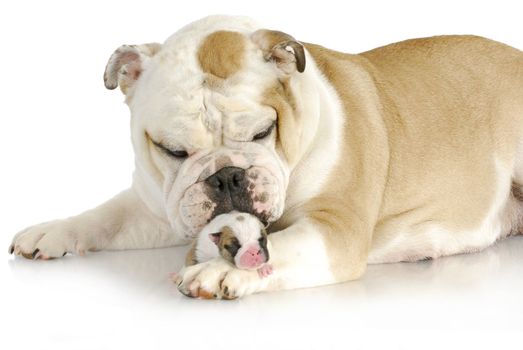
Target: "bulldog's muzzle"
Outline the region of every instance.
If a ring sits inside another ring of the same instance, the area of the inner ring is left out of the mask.
[[[168,207],[168,214],[173,225],[176,229],[184,233],[187,238],[194,237],[208,222],[218,215],[230,212],[234,210],[249,213],[256,216],[266,225],[278,219],[283,211],[287,181],[287,173],[286,169],[274,153],[257,144],[242,144],[243,149],[231,149],[223,147],[212,152],[204,152],[194,155],[184,163],[167,197]]]
[[[181,218],[186,225],[193,228],[197,231],[215,217],[233,210],[249,213],[255,215],[265,224],[275,220],[282,207],[281,195],[278,180],[269,170],[263,167],[253,166],[245,169],[234,166],[226,166],[203,180],[189,186],[180,202],[180,210]]]

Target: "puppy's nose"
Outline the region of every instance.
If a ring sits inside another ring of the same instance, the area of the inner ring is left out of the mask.
[[[253,246],[248,249],[240,256],[239,263],[239,268],[245,268],[249,269],[258,267],[267,261],[267,260],[262,250],[257,247]]]
[[[207,184],[219,192],[224,193],[222,194],[229,192],[231,195],[242,190],[243,185],[245,177],[245,170],[237,167],[228,166],[223,168],[205,180]]]

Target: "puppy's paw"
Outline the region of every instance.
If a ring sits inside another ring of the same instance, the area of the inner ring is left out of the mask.
[[[29,259],[40,259],[45,260],[64,256],[68,252],[75,253],[83,255],[88,248],[86,242],[79,239],[71,226],[64,220],[58,220],[32,226],[16,234],[9,248],[9,253],[22,256]]]
[[[266,284],[266,279],[262,280],[259,276],[256,270],[251,271],[238,269],[233,266],[222,258],[217,258],[207,262],[183,268],[177,275],[175,282],[178,286],[178,290],[183,294],[190,297],[206,299],[234,299],[260,291]]]
[[[260,278],[264,278],[272,274],[273,270],[272,265],[271,265],[267,263],[258,268],[257,271]]]

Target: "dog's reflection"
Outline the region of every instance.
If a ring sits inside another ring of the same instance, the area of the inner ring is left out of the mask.
[[[367,293],[386,296],[405,294],[405,290],[414,289],[419,291],[415,294],[428,296],[439,293],[443,290],[447,293],[462,294],[471,289],[478,291],[486,284],[492,285],[493,280],[501,278],[506,275],[512,275],[516,255],[520,256],[523,249],[523,237],[519,236],[502,240],[490,247],[480,252],[468,254],[463,254],[444,257],[438,259],[422,261],[414,263],[403,263],[376,265],[369,265],[367,272],[362,281],[366,288]]]
[[[173,295],[172,284],[169,280],[169,273],[177,271],[182,267],[189,246],[167,248],[140,250],[116,251],[108,251],[89,253],[84,256],[67,255],[63,258],[46,261],[32,261],[21,258],[15,258],[9,261],[10,268],[19,279],[24,278],[37,279],[46,273],[49,278],[54,278],[56,273],[60,273],[60,278],[74,278],[76,282],[77,273],[87,275],[85,281],[91,281],[93,277],[97,279],[111,279],[110,283],[122,284],[127,293],[130,288],[139,293]]]

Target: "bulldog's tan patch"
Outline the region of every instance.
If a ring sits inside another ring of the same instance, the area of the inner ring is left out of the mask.
[[[217,31],[208,35],[204,40],[199,48],[197,55],[200,66],[204,72],[223,79],[228,78],[242,69],[244,62],[246,40],[244,36],[238,32],[226,31]],[[208,82],[214,82],[211,78]]]
[[[523,88],[522,56],[520,51],[484,38],[469,36],[446,36],[430,38],[410,40],[364,53],[360,56],[372,64],[374,77],[379,80],[383,95],[392,96],[395,102],[386,104],[384,118],[388,125],[392,159],[387,188],[385,193],[380,223],[387,224],[401,217],[401,221],[414,223],[428,219],[440,223],[449,230],[457,233],[477,229],[492,205],[501,175],[497,174],[496,161],[502,167],[510,168],[513,163],[517,145],[522,135],[523,103],[521,92]],[[410,213],[404,211],[410,208],[418,208]],[[491,84],[496,80],[504,82],[499,84]],[[505,102],[501,102],[499,96],[503,96]],[[405,58],[404,52],[410,53]]]

